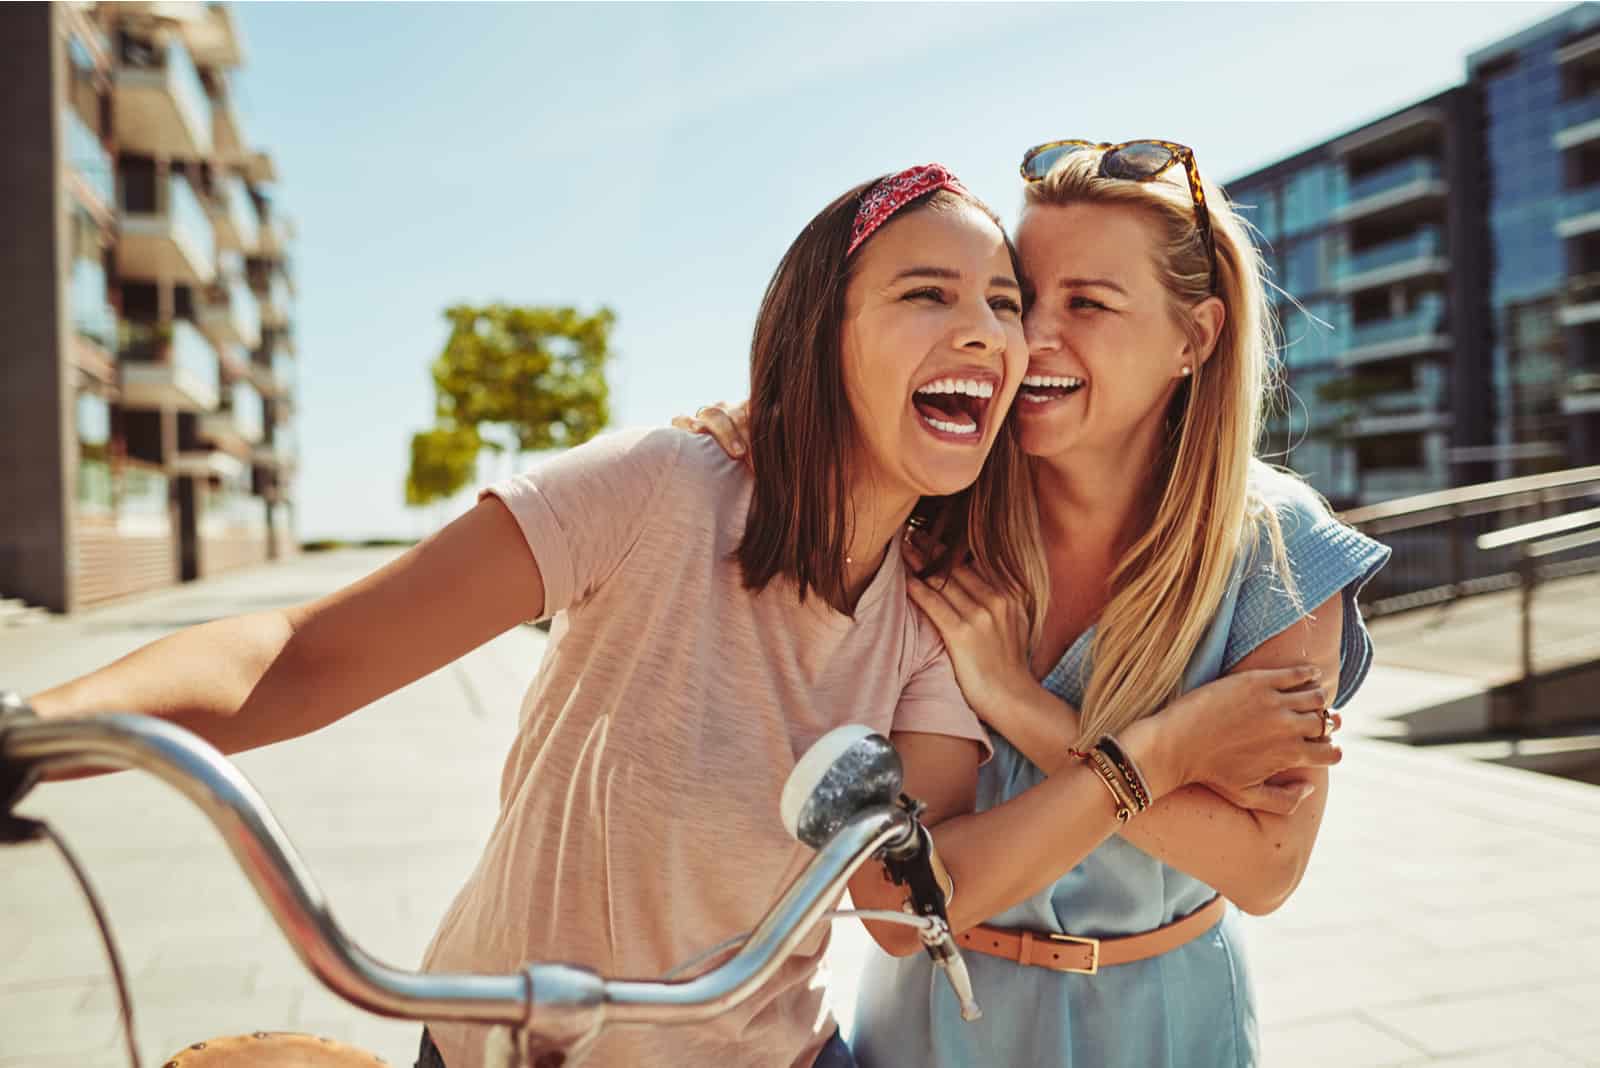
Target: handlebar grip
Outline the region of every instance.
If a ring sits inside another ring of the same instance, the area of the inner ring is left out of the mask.
[[[35,825],[13,816],[14,808],[42,777],[36,766],[8,756],[4,741],[8,728],[19,724],[35,722],[38,716],[17,692],[0,690],[0,843],[11,843],[31,840],[35,835]]]

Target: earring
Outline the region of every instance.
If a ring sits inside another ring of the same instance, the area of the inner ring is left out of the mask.
[[[1181,367],[1181,375],[1185,377],[1191,376],[1192,372],[1192,367],[1186,364]]]

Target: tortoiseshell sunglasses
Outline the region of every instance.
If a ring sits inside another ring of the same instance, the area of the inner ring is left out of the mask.
[[[1218,271],[1215,243],[1202,183],[1192,149],[1180,144],[1158,140],[1138,140],[1115,144],[1075,140],[1063,140],[1041,144],[1027,150],[1020,165],[1021,176],[1029,183],[1043,180],[1057,161],[1071,154],[1083,150],[1102,152],[1098,173],[1100,177],[1144,182],[1158,178],[1177,162],[1185,168],[1194,205],[1197,227],[1205,243],[1210,269],[1209,289],[1212,294],[1217,293]]]

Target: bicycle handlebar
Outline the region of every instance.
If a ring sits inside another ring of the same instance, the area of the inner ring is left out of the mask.
[[[339,927],[314,879],[257,791],[219,751],[187,730],[155,717],[115,714],[65,720],[39,720],[30,714],[0,718],[0,768],[20,779],[30,772],[114,767],[147,770],[178,790],[209,817],[296,954],[319,981],[354,1005],[380,1015],[419,1020],[446,1020],[505,1025],[561,1043],[578,1043],[607,1023],[682,1023],[710,1018],[738,1004],[769,978],[837,900],[854,871],[883,847],[905,841],[918,827],[914,815],[895,805],[873,803],[843,822],[732,957],[704,974],[682,981],[608,980],[576,965],[534,963],[511,975],[423,974],[391,968],[364,952]]]

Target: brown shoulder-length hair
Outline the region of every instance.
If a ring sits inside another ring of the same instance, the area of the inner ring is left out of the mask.
[[[858,204],[881,178],[860,184],[831,203],[805,227],[786,252],[767,287],[755,325],[751,351],[750,439],[756,479],[745,532],[737,553],[747,588],[760,589],[780,574],[796,580],[802,600],[813,590],[837,611],[849,613],[844,563],[850,523],[851,458],[861,440],[845,392],[842,342],[847,288],[862,249],[846,257]],[[1013,420],[1007,416],[975,484],[958,494],[921,499],[911,518],[936,544],[927,572],[945,574],[964,557],[1020,600],[1036,632],[1048,597],[1032,484]],[[896,216],[922,210],[949,210],[964,203],[978,208],[1006,233],[995,212],[971,196],[940,189],[910,202]],[[1020,276],[1018,257],[1007,235],[1013,269]]]

